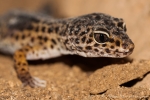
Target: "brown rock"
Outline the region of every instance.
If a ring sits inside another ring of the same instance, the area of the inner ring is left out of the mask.
[[[95,94],[103,92],[107,90],[118,86],[124,83],[137,78],[142,77],[143,77],[143,75],[149,71],[150,71],[150,61],[141,61],[139,62],[135,62],[131,64],[130,63],[122,65],[113,65],[107,66],[103,68],[98,70],[91,75],[89,79],[90,89],[90,93]]]

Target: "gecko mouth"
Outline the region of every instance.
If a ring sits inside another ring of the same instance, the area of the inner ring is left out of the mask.
[[[127,49],[119,51],[119,50],[115,53],[121,56],[125,56],[124,57],[129,55],[133,52],[134,48],[134,45],[132,45]]]
[[[118,58],[121,58],[129,56],[132,52],[128,52],[130,51],[126,52],[117,52],[116,55]]]

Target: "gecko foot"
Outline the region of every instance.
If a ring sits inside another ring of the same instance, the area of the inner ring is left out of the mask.
[[[46,81],[40,79],[36,77],[33,77],[25,81],[23,81],[23,86],[27,86],[28,85],[33,88],[38,87],[46,87]]]

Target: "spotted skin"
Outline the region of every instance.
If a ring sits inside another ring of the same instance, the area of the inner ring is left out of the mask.
[[[70,54],[74,54],[79,55],[85,57],[109,57],[120,58],[125,57],[129,55],[133,52],[134,47],[133,43],[126,33],[126,27],[124,22],[122,18],[117,18],[101,13],[94,13],[81,16],[73,18],[63,19],[54,19],[48,16],[43,16],[36,14],[32,14],[24,12],[16,11],[11,11],[5,15],[0,18],[0,52],[10,54],[14,56],[14,67],[16,71],[18,77],[22,82],[24,86],[28,85],[32,87],[45,87],[47,82],[34,77],[30,74],[27,60],[47,59],[57,57],[63,55]]]

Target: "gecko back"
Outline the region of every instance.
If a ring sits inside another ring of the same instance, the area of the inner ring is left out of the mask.
[[[3,16],[0,17],[0,51],[4,53],[11,54],[12,54],[17,50],[21,48],[26,45],[28,45],[32,46],[38,44],[38,42],[41,42],[42,45],[42,42],[38,40],[44,37],[47,37],[43,34],[41,35],[40,33],[44,33],[39,31],[41,29],[37,26],[43,25],[42,21],[50,21],[55,20],[52,18],[44,15],[44,18],[42,14],[33,14],[19,11],[15,10],[9,12]],[[36,36],[38,36],[39,39],[34,39],[32,38]]]

